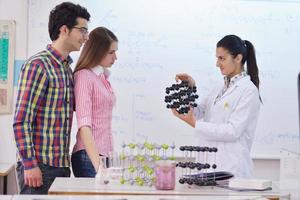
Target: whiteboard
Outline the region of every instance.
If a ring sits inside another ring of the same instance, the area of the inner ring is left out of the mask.
[[[117,96],[117,104],[114,110],[113,119],[113,131],[116,150],[120,149],[122,142],[141,142],[145,141],[181,145],[196,145],[194,130],[171,114],[164,103],[165,89],[175,82],[174,77],[176,73],[185,72],[191,74],[196,79],[200,98],[207,93],[217,84],[222,84],[222,77],[215,65],[215,45],[224,35],[235,34],[252,42],[256,48],[258,65],[260,70],[262,105],[252,152],[253,157],[274,158],[279,157],[281,148],[297,149],[299,139],[297,99],[297,75],[300,69],[300,1],[239,1],[157,0],[146,1],[137,0],[81,0],[73,1],[87,7],[92,17],[89,26],[90,30],[98,26],[104,26],[112,30],[119,39],[118,59],[112,69],[111,82]],[[45,48],[46,44],[50,42],[47,30],[48,16],[51,9],[62,1],[34,0],[29,0],[28,11],[28,56],[33,54]],[[79,54],[74,52],[71,56],[76,60]],[[73,139],[76,132],[76,122],[73,131]]]

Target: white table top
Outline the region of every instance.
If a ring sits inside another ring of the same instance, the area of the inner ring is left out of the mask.
[[[10,171],[14,169],[14,164],[12,163],[0,163],[0,176],[7,176],[10,172]]]
[[[81,199],[88,200],[266,200],[266,199],[259,196],[205,196],[177,196],[171,195],[173,196],[167,195],[163,196],[159,195],[145,195],[136,195],[138,196],[132,195],[123,196],[125,195],[102,196],[104,195],[98,196],[94,196],[88,195],[84,196],[80,195],[73,196],[59,195],[18,195],[14,196],[13,196],[12,200],[83,200]]]
[[[84,195],[91,194],[95,195],[99,194],[104,195],[186,195],[227,196],[261,196],[268,197],[272,196],[279,197],[285,197],[290,195],[287,193],[281,193],[278,189],[274,189],[270,191],[256,192],[241,192],[233,191],[217,187],[209,186],[204,187],[176,184],[175,190],[156,190],[155,187],[144,186],[140,186],[125,184],[123,185],[117,182],[111,182],[106,185],[101,184],[98,179],[92,178],[56,178],[49,190],[49,194],[55,194],[59,195],[63,194],[74,195]]]
[[[0,195],[0,200],[10,200],[14,197],[12,195]]]

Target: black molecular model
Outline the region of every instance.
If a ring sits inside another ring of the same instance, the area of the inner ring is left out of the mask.
[[[182,81],[178,84],[174,84],[170,87],[167,87],[166,90],[165,102],[167,103],[167,108],[171,108],[170,109],[174,108],[180,114],[185,114],[189,112],[190,108],[190,106],[195,107],[198,105],[194,102],[198,97],[197,93],[196,95],[197,90],[196,86],[189,86],[187,81]]]
[[[219,150],[215,147],[211,147],[189,146],[180,146],[180,151],[182,151],[184,155],[184,162],[178,162],[175,166],[182,168],[182,175],[180,176],[179,183],[184,184],[192,185],[192,184],[200,186],[214,186],[217,184],[216,181],[219,175],[222,175],[223,179],[228,177],[224,177],[224,172],[216,172],[217,165],[215,164],[216,158],[216,152]],[[193,159],[195,157],[197,162],[192,162],[187,160]],[[209,160],[213,162],[208,164]],[[209,159],[210,156],[212,159]],[[226,176],[229,174],[225,174]]]

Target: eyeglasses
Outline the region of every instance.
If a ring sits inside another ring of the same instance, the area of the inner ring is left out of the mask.
[[[76,26],[72,27],[73,28],[78,29],[81,34],[86,35],[89,33],[88,29],[85,27],[74,27]]]

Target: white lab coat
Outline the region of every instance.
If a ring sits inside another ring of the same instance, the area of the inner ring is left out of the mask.
[[[260,106],[259,93],[257,88],[251,81],[248,75],[239,80],[231,86],[215,104],[213,104],[222,87],[212,92],[207,98],[202,100],[194,110],[194,114],[197,120],[195,127],[196,131],[195,133],[199,140],[199,146],[217,147],[218,149],[216,156],[217,171],[227,171],[233,173],[235,177],[241,177],[246,178],[252,176],[252,168],[253,164],[250,155],[251,147],[253,143],[254,137]],[[209,159],[208,162],[214,162],[213,156],[208,156]]]

